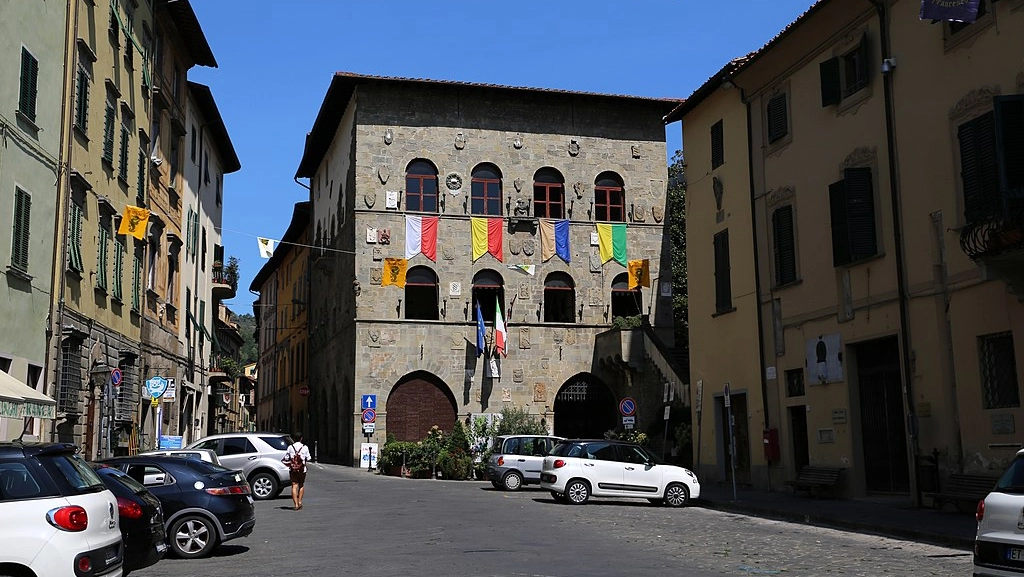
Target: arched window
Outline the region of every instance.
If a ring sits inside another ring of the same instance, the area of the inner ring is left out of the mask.
[[[470,320],[476,321],[476,306],[479,302],[485,323],[489,325],[495,321],[495,311],[499,302],[501,307],[503,319],[507,321],[507,315],[505,309],[503,278],[497,271],[485,269],[476,273],[473,278],[472,295],[473,300],[470,304]]]
[[[488,163],[478,164],[473,170],[471,185],[471,213],[479,215],[502,216],[502,192],[501,173],[495,165]]]
[[[423,159],[416,159],[407,166],[405,201],[405,209],[409,211],[428,212],[433,213],[438,212],[438,192],[437,169],[431,162]]]
[[[436,273],[427,266],[416,266],[409,269],[406,275],[405,298],[405,319],[438,320],[438,279]]]
[[[534,178],[534,216],[540,218],[556,218],[560,219],[564,217],[564,177],[554,168],[546,167],[537,171]]]
[[[614,172],[608,171],[600,174],[595,181],[595,221],[625,222],[625,210],[624,187],[622,179]]]
[[[544,288],[544,322],[563,323],[575,323],[575,285],[571,276],[563,272],[553,272],[546,277]]]
[[[612,317],[634,317],[642,314],[642,294],[639,286],[631,291],[629,288],[629,282],[628,273],[620,273],[614,279],[612,284],[611,307],[611,311]]]

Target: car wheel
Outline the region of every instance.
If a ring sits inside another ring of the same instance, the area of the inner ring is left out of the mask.
[[[169,533],[170,545],[174,553],[181,558],[198,558],[209,554],[216,544],[217,539],[216,530],[212,522],[205,518],[198,516],[186,516],[174,522]]]
[[[569,482],[565,489],[564,498],[570,503],[576,505],[583,505],[589,500],[590,494],[590,489],[586,482],[578,479]]]
[[[555,491],[550,491],[551,495],[556,502],[561,503],[566,503],[567,501],[566,497],[563,495]]]
[[[266,500],[275,498],[279,491],[279,482],[273,474],[263,471],[261,471],[252,476],[249,480],[254,499],[259,500]]]
[[[689,500],[689,492],[687,487],[680,483],[673,483],[666,487],[664,501],[671,507],[681,507],[686,505]]]
[[[509,491],[517,491],[522,487],[523,481],[522,475],[516,471],[510,471],[503,477],[503,487]]]

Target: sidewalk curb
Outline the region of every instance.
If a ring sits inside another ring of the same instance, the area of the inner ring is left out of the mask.
[[[816,526],[853,531],[889,537],[916,541],[973,552],[974,540],[948,535],[943,535],[927,532],[895,527],[878,525],[835,518],[824,515],[812,515],[777,509],[762,507],[736,502],[710,501],[702,498],[694,501],[694,505],[708,509]]]

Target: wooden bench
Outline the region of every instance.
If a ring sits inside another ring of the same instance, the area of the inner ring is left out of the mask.
[[[792,485],[794,494],[800,491],[806,491],[810,496],[815,490],[827,489],[831,492],[839,482],[840,474],[843,469],[839,468],[815,466],[805,466],[800,471],[795,481],[786,481],[786,485]]]
[[[933,506],[940,509],[947,503],[952,503],[956,506],[958,511],[963,511],[962,505],[966,504],[973,510],[979,501],[985,498],[992,489],[998,479],[994,476],[955,473],[950,475],[946,481],[942,490],[935,492],[926,492],[924,496],[933,499]]]

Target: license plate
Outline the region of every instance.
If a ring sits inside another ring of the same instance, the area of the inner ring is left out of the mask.
[[[105,565],[109,565],[113,563],[118,559],[119,553],[117,547],[111,547],[106,550],[105,555]]]
[[[1024,561],[1024,549],[1020,548],[1010,548],[1006,550],[1006,560],[1011,561]]]
[[[166,543],[161,542],[156,545],[156,551],[159,553],[164,553],[167,549],[168,547]]]

